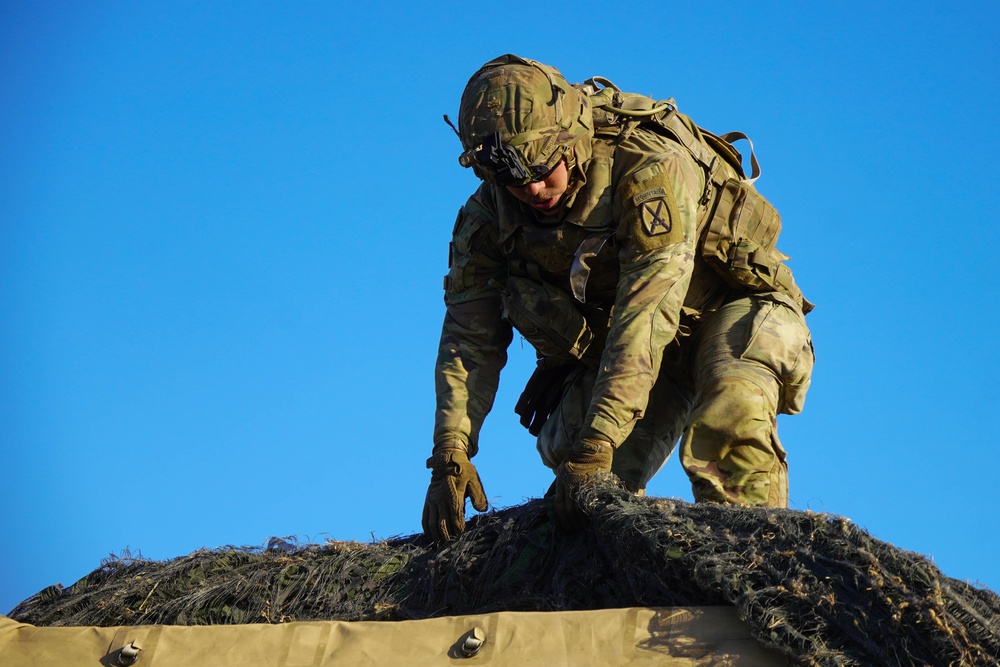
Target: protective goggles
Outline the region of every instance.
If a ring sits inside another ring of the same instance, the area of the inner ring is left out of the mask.
[[[525,165],[517,150],[511,146],[503,143],[499,131],[484,138],[481,146],[474,150],[473,157],[466,166],[475,165],[488,172],[494,182],[502,186],[522,186],[532,182],[544,180],[563,158],[558,150],[552,155],[547,163]]]

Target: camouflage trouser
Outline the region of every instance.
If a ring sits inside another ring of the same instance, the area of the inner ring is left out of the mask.
[[[800,310],[784,295],[768,293],[748,296],[729,303],[702,321],[693,337],[683,340],[683,346],[694,346],[694,354],[680,354],[678,362],[667,354],[643,417],[616,451],[612,470],[634,491],[641,492],[670,455],[679,437],[681,462],[691,480],[695,500],[787,507],[787,457],[777,435],[776,416],[779,412],[793,414],[800,412],[808,389],[814,359],[810,335]],[[596,371],[581,367],[569,377],[563,399],[539,435],[537,446],[545,465],[555,469],[574,443],[589,407]]]

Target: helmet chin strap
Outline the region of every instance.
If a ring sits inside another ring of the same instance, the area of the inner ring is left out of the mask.
[[[585,171],[586,163],[582,162],[577,154],[577,148],[580,142],[587,139],[578,140],[569,150],[566,159],[569,176],[569,183],[563,199],[568,200],[572,198],[586,182],[586,178]]]

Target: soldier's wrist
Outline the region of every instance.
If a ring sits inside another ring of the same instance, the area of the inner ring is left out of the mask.
[[[444,437],[436,438],[432,450],[432,454],[448,450],[457,450],[463,452],[471,458],[475,453],[470,451],[470,447],[466,442],[457,436],[446,436]]]
[[[612,438],[591,426],[583,426],[578,437],[580,441],[601,442],[614,449],[616,446]]]
[[[426,462],[426,468],[433,470],[445,470],[452,474],[458,474],[463,466],[473,466],[464,450],[456,449],[441,449],[435,451],[432,455]]]

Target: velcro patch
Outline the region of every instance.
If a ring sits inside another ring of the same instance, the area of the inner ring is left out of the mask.
[[[623,218],[620,224],[620,233],[624,232],[639,251],[643,252],[684,241],[684,231],[670,177],[662,164],[656,163],[638,171],[627,181],[620,186],[620,193],[622,206],[619,210]]]

